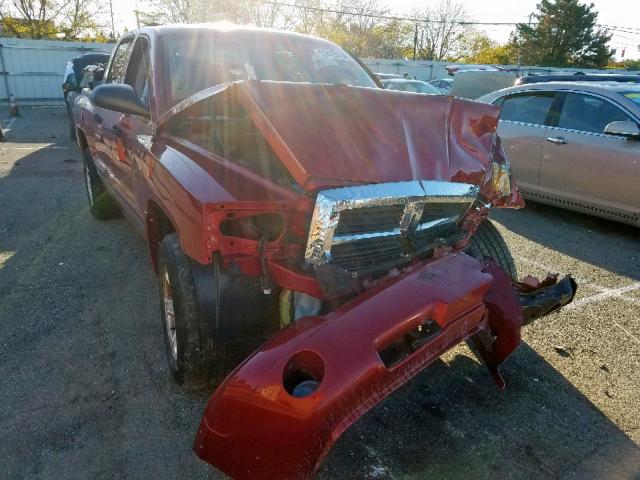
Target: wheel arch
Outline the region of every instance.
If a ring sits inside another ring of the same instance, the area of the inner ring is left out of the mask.
[[[76,136],[78,145],[82,154],[83,153],[88,149],[88,143],[86,137],[83,130],[77,127],[76,132]]]
[[[178,231],[173,220],[157,202],[150,198],[147,205],[145,223],[149,252],[154,270],[157,274],[158,252],[160,244],[164,237],[170,234]]]

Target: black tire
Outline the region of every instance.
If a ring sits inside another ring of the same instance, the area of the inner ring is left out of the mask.
[[[120,217],[121,213],[119,206],[107,190],[102,180],[99,176],[88,149],[83,152],[84,174],[85,184],[90,211],[93,217],[99,220],[105,220]]]
[[[202,301],[198,298],[192,267],[196,267],[183,251],[177,234],[173,233],[166,236],[162,241],[159,248],[158,261],[161,314],[167,357],[170,371],[177,383],[187,388],[197,389],[222,380],[232,367],[226,359],[225,345],[215,341],[215,318],[211,318],[206,308],[202,308]],[[168,278],[174,316],[172,329],[167,316],[165,279]],[[175,347],[172,347],[171,333],[175,333]]]
[[[501,234],[493,224],[487,219],[480,225],[471,239],[470,244],[465,251],[469,255],[479,260],[486,258],[492,258],[512,279],[517,280],[517,270],[509,249]]]
[[[67,112],[69,128],[70,139],[75,141],[76,139],[76,135],[75,128],[74,119],[72,111],[72,106],[71,106],[67,103],[67,99],[65,97],[65,101]]]

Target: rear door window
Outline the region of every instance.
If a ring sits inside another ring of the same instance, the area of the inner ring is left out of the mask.
[[[150,71],[149,48],[147,38],[139,36],[134,45],[124,81],[128,85],[132,86],[134,90],[144,105],[149,107],[149,87]]]
[[[502,109],[500,119],[506,121],[518,122],[536,125],[544,125],[547,118],[555,97],[554,93],[540,92],[542,93],[521,94],[504,97],[500,99]]]
[[[607,100],[594,96],[576,93],[568,93],[565,98],[558,120],[558,127],[567,129],[593,133],[604,133],[605,126],[615,121],[626,121],[630,120],[629,116],[618,107]]]

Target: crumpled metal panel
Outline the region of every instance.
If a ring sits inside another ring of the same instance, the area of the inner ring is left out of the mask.
[[[488,346],[487,355],[493,369],[518,345],[521,313],[508,281],[502,278],[494,284],[492,274],[485,271],[485,266],[471,257],[459,253],[445,256],[414,269],[405,275],[388,280],[362,294],[354,300],[325,316],[301,319],[272,338],[230,375],[210,399],[194,443],[194,449],[198,456],[236,479],[296,479],[309,478],[340,435],[364,413],[457,343],[490,329],[501,350],[494,352]],[[427,322],[436,322],[440,331],[392,366],[385,366],[380,351]],[[321,385],[315,392],[302,398],[293,397],[284,385],[293,361],[297,368],[312,371]],[[491,317],[493,308],[498,308],[495,319]]]
[[[305,260],[311,264],[321,265],[330,261],[334,233],[339,221],[340,213],[346,210],[378,206],[399,205],[405,205],[403,218],[398,218],[398,228],[402,231],[405,217],[410,222],[415,222],[416,214],[422,211],[419,206],[432,202],[472,202],[478,195],[480,190],[478,186],[470,184],[431,180],[416,180],[412,181],[362,185],[323,190],[318,193],[309,232],[309,237],[305,253]]]

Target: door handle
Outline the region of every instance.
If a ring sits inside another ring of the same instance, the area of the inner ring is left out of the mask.
[[[569,142],[563,137],[548,137],[546,140],[550,142],[555,144],[562,145],[566,144]]]

